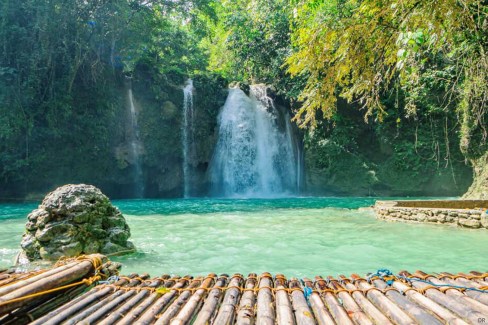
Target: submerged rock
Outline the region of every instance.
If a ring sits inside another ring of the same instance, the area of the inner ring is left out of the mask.
[[[49,260],[56,260],[64,256],[68,257],[94,253],[111,254],[119,252],[135,250],[134,246],[128,239],[130,235],[130,230],[121,212],[111,204],[108,198],[97,188],[91,185],[80,184],[76,185],[67,185],[60,187],[46,196],[39,207],[28,215],[28,220],[21,244],[22,249],[20,261],[27,259],[31,261],[40,259]]]

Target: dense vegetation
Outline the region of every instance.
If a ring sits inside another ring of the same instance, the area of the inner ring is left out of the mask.
[[[181,116],[177,113],[182,101],[180,87],[189,75],[200,89],[197,135],[202,142],[194,166],[203,175],[211,155],[216,117],[224,95],[221,90],[230,81],[272,84],[296,115],[295,120],[303,129],[308,186],[313,193],[398,195],[455,194],[465,190],[471,181],[467,160],[475,167],[475,182],[469,193],[473,198],[488,194],[487,166],[488,34],[488,4],[481,0],[400,1],[358,0],[218,0],[166,1],[161,0],[23,1],[4,0],[0,5],[0,194],[2,198],[23,196],[45,191],[66,182],[84,182],[99,185],[112,196],[130,196],[132,162],[126,153],[127,135],[125,127],[127,77],[131,78],[136,100],[145,108],[139,113],[147,193],[153,196],[177,196],[181,194],[181,149],[179,145]]]
[[[169,127],[179,124],[179,115],[170,111],[163,119],[156,112],[162,107],[171,107],[171,102],[180,103],[182,99],[178,89],[188,75],[204,70],[207,65],[207,54],[197,46],[205,30],[198,27],[202,19],[213,12],[204,2],[181,2],[113,1],[13,1],[7,0],[1,2],[0,15],[0,170],[1,198],[7,198],[30,194],[43,195],[47,190],[67,182],[83,182],[96,184],[115,196],[131,196],[131,166],[124,146],[127,136],[124,123],[126,119],[126,78],[132,76],[134,88],[142,88],[139,98],[149,108],[142,114],[147,117],[141,137],[151,139],[149,132],[155,132],[168,142],[164,150],[154,150],[154,156],[146,155],[148,168],[163,169],[159,165],[172,162],[170,157],[177,149],[172,142],[178,140],[179,129],[167,130],[163,127],[165,122]],[[153,149],[151,141],[147,141],[147,150]],[[168,191],[156,188],[155,193]],[[169,133],[173,138],[164,137]]]
[[[349,0],[267,1],[253,1],[222,2],[224,7],[223,25],[227,27],[227,48],[232,54],[233,69],[243,78],[263,82],[272,82],[294,105],[297,124],[316,130],[306,134],[310,166],[322,175],[365,185],[370,184],[373,191],[375,183],[389,183],[390,188],[408,192],[419,185],[428,186],[417,182],[421,175],[451,175],[453,182],[448,185],[453,186],[468,179],[461,166],[464,156],[475,166],[475,184],[470,191],[471,196],[487,195],[488,76],[486,51],[488,46],[488,5],[485,1],[469,0],[419,1],[413,0],[389,1],[367,0]],[[347,107],[359,111],[370,127],[365,126]],[[357,170],[362,179],[350,177],[350,170]],[[442,187],[442,179],[437,179],[438,187]],[[353,188],[342,183],[339,187]]]

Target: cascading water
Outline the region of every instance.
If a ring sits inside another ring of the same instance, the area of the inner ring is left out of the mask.
[[[296,189],[298,193],[302,188],[302,183],[303,171],[302,167],[303,163],[302,158],[302,152],[301,148],[300,141],[297,140],[290,122],[291,118],[288,112],[285,113],[286,132],[287,138],[291,147],[294,148],[295,160],[296,165],[295,167],[296,185]]]
[[[135,181],[134,196],[137,198],[142,198],[144,195],[144,186],[143,175],[140,156],[141,148],[140,137],[137,118],[137,114],[133,96],[132,87],[130,80],[129,81],[129,87],[127,87],[127,94],[129,106],[130,118],[130,122],[131,128],[129,134],[130,156],[132,163],[134,167],[134,177]]]
[[[183,140],[182,138],[183,146],[183,168],[184,190],[184,197],[186,198],[190,196],[191,192],[191,175],[190,160],[194,151],[193,117],[194,113],[193,108],[193,93],[194,89],[192,80],[188,79],[185,86],[183,90],[184,95],[183,110]]]
[[[267,94],[266,85],[253,85],[251,89],[249,98],[241,89],[236,88],[230,89],[226,102],[219,116],[219,137],[211,164],[210,175],[212,185],[211,192],[213,196],[236,197],[276,197],[296,194],[298,189],[297,151],[291,126],[287,115],[276,108],[272,100]]]

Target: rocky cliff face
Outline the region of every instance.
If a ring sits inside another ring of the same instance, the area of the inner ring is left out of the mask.
[[[464,163],[464,158],[459,148],[459,140],[456,132],[448,133],[448,129],[453,127],[455,120],[445,116],[419,116],[415,119],[406,120],[394,115],[389,116],[381,123],[373,121],[365,124],[362,112],[340,102],[338,113],[331,122],[324,121],[314,130],[308,130],[305,136],[305,162],[307,189],[308,194],[323,195],[385,196],[461,196],[472,182],[472,169]]]
[[[110,203],[109,199],[97,188],[90,185],[80,184],[76,185],[65,185],[48,194],[37,209],[30,213],[26,225],[26,232],[23,237],[21,244],[23,255],[29,260],[43,259],[48,260],[56,260],[62,257],[68,257],[96,253],[108,254],[125,251],[131,251],[135,249],[133,244],[129,241],[130,233],[129,227],[120,211]]]
[[[208,195],[209,184],[208,181],[208,170],[217,140],[218,135],[217,124],[217,118],[221,108],[224,104],[228,93],[227,82],[220,78],[215,77],[195,76],[194,81],[195,92],[193,97],[194,103],[194,126],[193,135],[195,152],[190,161],[190,181],[192,185],[190,192],[191,196],[203,196]]]
[[[111,198],[132,198],[142,178],[144,197],[180,197],[183,193],[183,150],[182,145],[183,85],[187,76],[177,73],[164,75],[148,66],[141,65],[136,68],[131,77],[131,85],[138,126],[137,145],[133,146],[134,132],[128,107],[127,78],[121,74],[106,76],[109,81],[95,91],[80,89],[70,113],[57,115],[54,123],[36,122],[29,138],[29,151],[17,146],[11,146],[16,155],[4,154],[0,160],[0,170],[8,169],[8,173],[2,172],[0,176],[0,200],[18,199],[41,200],[46,193],[64,184],[75,183],[89,183],[98,187]],[[218,76],[208,75],[194,76],[195,94],[195,154],[190,162],[194,187],[193,195],[206,195],[206,173],[216,139],[215,127],[219,110],[226,98],[227,82]],[[18,161],[10,166],[5,165],[6,160]],[[139,154],[136,162],[135,153]]]
[[[463,199],[471,199],[488,200],[488,152],[487,152],[479,158],[471,160],[472,164],[474,168],[474,180],[468,191],[464,194]]]
[[[140,109],[139,122],[142,143],[144,148],[141,161],[145,185],[145,197],[181,197],[183,193],[183,146],[182,139],[183,117],[183,79],[176,85],[168,83],[158,82],[144,75],[139,75],[133,80],[134,88],[134,97]],[[209,76],[195,76],[194,81],[195,90],[193,99],[194,113],[193,117],[194,123],[193,137],[195,151],[189,162],[192,188],[191,196],[207,195],[207,171],[213,152],[216,140],[216,126],[218,113],[226,98],[226,82],[222,79]],[[125,169],[129,172],[133,166],[129,163]]]
[[[119,75],[103,91],[103,95],[85,96],[86,102],[78,101],[79,108],[72,111],[78,115],[66,117],[66,121],[53,125],[36,125],[30,140],[28,161],[17,166],[19,171],[4,175],[0,182],[0,200],[12,198],[42,199],[46,192],[67,183],[89,183],[101,188],[110,198],[133,198],[142,181],[144,198],[183,197],[183,149],[182,138],[183,116],[183,86],[187,77],[181,74],[163,75],[147,66],[138,66],[132,76],[132,92],[137,115],[138,135],[137,147],[133,149],[131,139],[135,136],[129,118],[125,77]],[[304,159],[305,193],[311,195],[436,196],[464,194],[472,179],[472,169],[464,164],[464,158],[459,151],[459,140],[453,131],[446,142],[446,121],[453,122],[444,116],[419,116],[416,121],[396,122],[397,116],[391,115],[382,123],[364,123],[362,112],[343,103],[333,121],[321,121],[315,130],[302,130],[296,134],[304,135],[303,155]],[[227,81],[219,77],[207,74],[194,76],[194,151],[189,162],[191,196],[204,196],[208,194],[208,169],[217,139],[217,117],[227,95]],[[475,182],[468,193],[469,197],[483,198],[480,193],[486,193],[486,181]],[[474,162],[477,179],[486,180],[486,156]],[[289,108],[289,103],[276,96],[277,105]],[[138,153],[138,162],[134,158],[134,152]]]

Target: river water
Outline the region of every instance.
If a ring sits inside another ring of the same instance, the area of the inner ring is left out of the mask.
[[[299,277],[318,275],[332,275],[358,273],[363,275],[381,268],[387,268],[395,272],[406,269],[412,272],[418,269],[430,272],[467,272],[471,270],[488,271],[488,260],[484,251],[488,245],[486,230],[473,230],[434,225],[391,223],[376,220],[372,211],[364,208],[373,204],[375,200],[367,198],[284,198],[280,199],[218,199],[128,200],[114,201],[127,218],[138,253],[111,259],[123,263],[123,274],[147,272],[154,277],[161,274],[202,275],[212,272],[219,273],[260,273],[265,271]],[[10,265],[18,249],[27,215],[37,205],[33,204],[0,204],[0,268]]]

